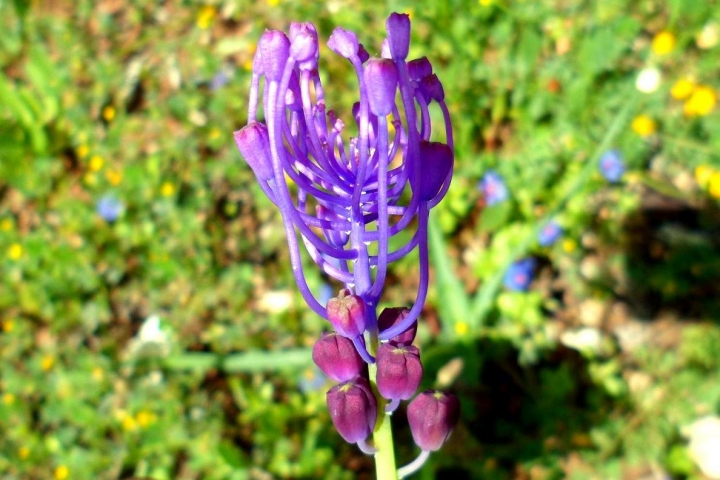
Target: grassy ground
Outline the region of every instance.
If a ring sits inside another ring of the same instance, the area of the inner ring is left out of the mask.
[[[372,478],[372,462],[336,435],[325,408],[325,392],[330,386],[311,365],[309,348],[326,325],[309,311],[295,291],[279,215],[263,195],[233,144],[232,132],[244,125],[254,44],[266,28],[286,29],[293,20],[314,21],[324,42],[336,25],[355,30],[372,55],[378,54],[386,16],[393,11],[410,12],[414,25],[411,57],[428,55],[444,85],[455,126],[457,172],[447,198],[432,215],[433,287],[418,335],[426,370],[424,386],[448,386],[460,396],[464,409],[460,424],[446,448],[434,455],[418,478],[554,479],[720,478],[700,453],[702,442],[720,442],[720,433],[707,427],[720,413],[720,243],[720,115],[718,111],[720,15],[712,2],[672,1],[548,2],[514,1],[389,2],[375,5],[347,0],[315,3],[235,0],[198,2],[0,0],[0,387],[0,477],[4,479],[107,479],[141,477],[160,479]],[[323,46],[321,66],[330,104],[348,115],[355,95],[347,66]],[[388,304],[413,301],[416,265],[409,258],[393,266],[385,292]],[[513,261],[535,258],[528,292],[503,286],[503,277]],[[493,170],[508,190],[504,199],[493,203],[477,183]],[[401,464],[415,456],[407,426],[398,414],[395,431]],[[537,236],[550,219],[562,227],[560,237],[543,247]],[[308,267],[310,286],[317,292],[338,288]],[[600,169],[610,150],[623,167],[616,179]]]

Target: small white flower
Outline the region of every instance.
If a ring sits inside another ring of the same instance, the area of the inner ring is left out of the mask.
[[[653,93],[658,89],[661,79],[661,73],[659,69],[655,67],[646,67],[640,71],[636,80],[636,88],[643,93]]]
[[[162,327],[160,317],[156,315],[152,315],[147,317],[141,326],[136,335],[131,341],[129,345],[129,353],[134,356],[155,355],[167,355],[170,350],[170,338],[168,333]]]
[[[682,434],[689,439],[688,449],[690,456],[695,462],[706,477],[715,480],[720,480],[720,457],[717,452],[720,452],[720,417],[714,416],[706,416],[695,421],[682,429]]]
[[[602,333],[596,328],[586,327],[576,330],[569,330],[561,334],[560,338],[560,342],[567,347],[583,352],[599,353],[602,347]]]
[[[717,45],[720,41],[720,29],[717,23],[707,23],[696,37],[696,43],[699,49],[708,49],[712,48]]]

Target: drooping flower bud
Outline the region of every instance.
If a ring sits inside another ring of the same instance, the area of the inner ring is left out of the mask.
[[[357,53],[361,63],[365,63],[370,57],[370,55],[362,44],[359,44],[358,51]]]
[[[406,14],[392,13],[388,18],[386,22],[386,28],[388,39],[388,45],[393,59],[398,60],[403,60],[407,57],[410,43],[410,22],[409,15]]]
[[[334,29],[332,34],[328,40],[327,44],[330,49],[345,58],[350,59],[358,53],[359,43],[356,35],[354,32],[338,27]]]
[[[407,400],[414,395],[421,382],[423,370],[417,347],[410,345],[401,346],[391,341],[380,345],[376,354],[377,372],[377,387],[382,396],[389,400]]]
[[[350,290],[344,289],[339,292],[337,297],[331,298],[328,302],[326,307],[327,317],[339,335],[352,339],[362,335],[366,328],[366,308],[364,300],[361,297],[351,294]]]
[[[292,22],[290,28],[290,54],[294,60],[298,61],[298,67],[302,70],[308,70],[316,68],[319,55],[317,32],[315,26],[311,23],[298,23]]]
[[[408,71],[408,75],[410,79],[416,82],[420,82],[425,77],[432,74],[432,66],[429,60],[425,56],[417,59],[411,60],[407,65]]]
[[[424,95],[430,99],[434,100],[438,102],[442,102],[445,96],[443,87],[436,74],[432,74],[426,76],[422,78],[421,83],[421,87]]]
[[[278,81],[281,79],[285,64],[289,55],[290,43],[287,37],[283,32],[274,30],[266,30],[261,37],[258,43],[257,48],[252,67],[253,73],[266,76],[270,81]]]
[[[330,416],[335,427],[339,433],[347,442],[352,443],[364,441],[372,432],[375,425],[377,413],[377,402],[371,391],[369,383],[364,378],[356,377],[355,379],[337,385],[327,392],[327,403]]]
[[[435,142],[428,142],[424,140],[420,142],[420,154],[421,170],[419,178],[417,179],[418,194],[421,201],[430,201],[439,193],[452,167],[454,158],[453,153],[449,146],[443,143]]]
[[[409,314],[410,310],[406,308],[398,307],[394,308],[385,308],[380,314],[378,318],[378,325],[380,332],[386,330],[396,324],[400,323]],[[406,331],[390,339],[391,342],[395,342],[400,345],[411,345],[417,333],[417,319],[408,328]]]
[[[270,180],[273,176],[273,171],[267,127],[263,124],[258,122],[252,122],[238,131],[234,132],[234,138],[237,146],[240,152],[253,171],[260,180]]]
[[[436,451],[442,446],[452,432],[459,419],[460,409],[459,401],[455,395],[435,390],[428,390],[418,395],[407,407],[407,416],[414,442],[424,451]]]
[[[322,334],[321,338],[313,345],[312,358],[316,365],[322,370],[325,375],[333,380],[342,382],[347,381],[359,375],[362,371],[365,363],[357,352],[352,341],[333,332],[327,333]]]
[[[388,59],[370,59],[366,65],[364,72],[364,79],[367,87],[370,109],[374,115],[381,116],[385,116],[392,112],[395,102],[395,97],[398,81],[398,76],[397,69],[394,62]]]

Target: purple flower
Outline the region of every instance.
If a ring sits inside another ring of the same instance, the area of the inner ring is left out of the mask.
[[[555,221],[551,221],[546,224],[542,228],[538,235],[538,241],[540,245],[545,247],[553,244],[559,239],[563,232],[562,227]]]
[[[427,390],[416,397],[408,406],[407,412],[408,420],[415,443],[424,451],[435,451],[439,449],[451,434],[459,419],[460,407],[458,398],[452,394],[431,390]]]
[[[491,206],[500,203],[508,199],[509,193],[506,185],[502,177],[493,170],[488,170],[479,183],[478,187],[481,191],[485,199],[486,205]]]
[[[222,68],[213,76],[210,82],[210,90],[214,92],[219,90],[223,87],[229,82],[230,78],[230,73],[226,68]]]
[[[351,379],[360,374],[365,364],[354,347],[353,342],[349,339],[332,332],[333,333],[323,333],[321,337],[313,347],[312,356],[313,360],[326,376],[336,381],[346,381]]]
[[[106,194],[100,198],[96,206],[96,212],[105,220],[110,223],[114,222],[124,211],[124,207],[122,203],[118,198],[111,194]]]
[[[364,330],[377,331],[376,309],[383,292],[388,265],[417,249],[420,269],[419,286],[414,305],[403,319],[378,334],[385,341],[409,329],[425,305],[429,275],[427,224],[429,210],[442,200],[450,185],[454,161],[452,128],[442,86],[426,58],[407,61],[410,38],[410,20],[407,15],[392,14],[386,22],[387,38],[384,45],[382,58],[371,58],[354,33],[337,27],[327,42],[329,49],[350,61],[360,87],[358,100],[352,108],[357,137],[344,138],[346,123],[327,107],[318,69],[319,46],[316,28],[310,23],[292,23],[288,35],[280,31],[266,31],[259,40],[254,60],[247,126],[233,134],[239,150],[256,175],[261,188],[282,214],[296,284],[307,303],[316,313],[332,321],[340,334],[352,338],[364,359],[372,361],[361,340]],[[367,306],[362,312],[357,308],[343,309],[328,301],[327,308],[310,292],[304,274],[299,251],[301,241],[315,263]],[[429,106],[436,102],[442,114],[442,123],[433,126]],[[392,238],[411,229],[407,243],[390,245]],[[431,133],[445,141],[430,141]]]
[[[377,354],[377,387],[381,395],[388,400],[407,400],[414,395],[421,382],[423,370],[417,347],[406,345],[401,346],[392,342],[380,344]]]
[[[402,323],[409,313],[410,309],[394,307],[395,308],[385,308],[380,314],[378,318],[378,326],[380,331],[384,331],[398,323]],[[407,330],[390,339],[390,340],[402,345],[410,345],[415,338],[417,330],[417,321],[414,321],[407,329]]]
[[[349,443],[363,442],[372,432],[375,425],[377,412],[377,401],[371,390],[369,383],[361,376],[354,379],[337,385],[327,392],[327,404],[332,422],[342,437]]]
[[[599,168],[602,175],[610,182],[614,183],[620,180],[626,169],[625,163],[619,151],[617,150],[609,150],[602,155],[599,161]]]
[[[503,283],[506,288],[512,291],[527,291],[533,279],[533,271],[536,265],[536,262],[534,258],[528,258],[514,262],[508,269],[504,276]]]

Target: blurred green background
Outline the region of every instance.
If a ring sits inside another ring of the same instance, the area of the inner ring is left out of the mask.
[[[232,133],[244,125],[254,45],[265,28],[287,30],[290,21],[315,21],[322,41],[321,66],[328,99],[347,113],[357,94],[347,66],[323,45],[335,25],[354,30],[371,54],[379,54],[386,16],[393,11],[410,12],[413,24],[411,57],[428,56],[444,86],[456,134],[456,175],[447,198],[432,214],[433,285],[417,340],[426,367],[424,386],[449,388],[460,396],[464,411],[456,433],[415,478],[492,479],[683,479],[720,478],[720,383],[720,115],[716,106],[720,77],[720,10],[714,1],[574,1],[322,2],[260,1],[0,1],[0,479],[170,479],[373,478],[372,461],[334,432],[324,402],[329,383],[311,365],[309,349],[326,325],[306,307],[294,287],[279,214],[261,192],[233,144]],[[392,267],[385,294],[389,305],[412,302],[417,268],[412,255]],[[502,285],[511,262],[530,257],[536,260],[528,292]],[[477,184],[491,168],[506,185],[508,197],[491,205]],[[400,464],[416,455],[402,411],[393,421]],[[612,148],[626,169],[619,181],[609,181],[598,167],[598,160]],[[536,238],[549,219],[562,226],[562,235],[545,247]],[[337,288],[310,267],[307,280],[320,296]]]

